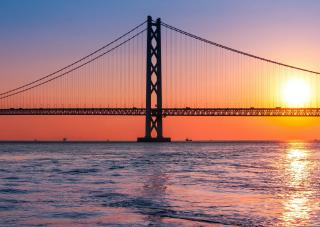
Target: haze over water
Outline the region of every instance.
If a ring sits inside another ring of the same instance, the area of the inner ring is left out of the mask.
[[[158,144],[116,143],[92,143],[0,144],[0,226],[108,226],[112,225],[123,226],[131,225],[138,226],[150,225],[175,226],[209,226],[213,225],[258,226],[320,226],[319,152],[320,144],[299,142],[295,143],[252,142],[248,143],[229,142],[231,143],[180,143]]]

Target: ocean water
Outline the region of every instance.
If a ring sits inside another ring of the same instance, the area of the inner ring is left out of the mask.
[[[159,144],[114,143],[0,143],[0,226],[228,226],[320,226],[320,151],[320,144],[316,143],[232,142],[228,143],[181,143]]]

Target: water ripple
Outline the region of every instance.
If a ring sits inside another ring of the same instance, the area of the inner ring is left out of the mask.
[[[319,206],[320,184],[320,144],[316,143],[232,143],[181,143],[159,144],[116,143],[64,144],[5,144],[0,147],[0,226],[149,226],[213,226],[217,225],[246,226],[320,226]]]

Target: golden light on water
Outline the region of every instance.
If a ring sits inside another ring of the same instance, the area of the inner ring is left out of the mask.
[[[292,195],[291,195],[289,199],[286,202],[284,207],[285,211],[283,217],[284,220],[288,225],[293,224],[305,223],[309,218],[310,216],[311,207],[308,205],[309,201],[308,196],[306,193],[296,193]]]
[[[308,165],[310,164],[308,160],[309,155],[308,151],[301,149],[292,149],[288,152],[287,156],[289,164],[290,182],[290,186],[301,185],[299,184],[304,183],[305,180],[309,180],[307,178],[310,173],[308,169]]]
[[[307,156],[307,154],[304,150],[298,149],[290,149],[287,155],[288,158],[290,159],[294,159],[303,158]]]
[[[285,198],[283,206],[283,213],[282,218],[285,223],[289,226],[294,225],[298,225],[307,223],[310,217],[310,213],[312,209],[310,204],[309,197],[311,196],[312,192],[308,189],[311,184],[310,175],[312,171],[312,166],[311,155],[310,151],[305,148],[303,144],[291,144],[291,148],[288,149],[286,154],[284,158],[285,166],[284,173],[285,171],[285,180],[284,184],[286,187],[287,192],[284,196]]]
[[[285,83],[282,91],[283,93],[283,98],[286,104],[290,107],[302,107],[306,104],[311,101],[311,89],[307,82],[304,79],[300,78],[291,78]]]

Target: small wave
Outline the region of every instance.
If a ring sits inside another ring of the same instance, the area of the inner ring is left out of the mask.
[[[66,171],[62,173],[69,174],[73,175],[82,174],[97,173],[98,171],[99,170],[94,168],[91,168],[87,169],[74,169],[67,171]]]
[[[105,193],[101,194],[98,194],[93,197],[100,198],[112,199],[117,198],[122,198],[126,195],[118,193],[117,193]]]
[[[104,180],[102,181],[96,181],[92,183],[95,184],[100,185],[107,184],[115,184],[115,181],[109,180]]]
[[[30,192],[31,191],[17,189],[7,188],[3,189],[0,189],[0,194],[26,194]]]
[[[1,172],[9,173],[10,171],[6,169],[0,169],[0,173]]]
[[[87,218],[95,216],[100,215],[100,213],[92,212],[88,213],[90,212],[57,212],[53,213],[50,213],[49,216],[55,218],[65,218],[76,219],[80,219]]]
[[[205,214],[186,211],[176,211],[166,204],[160,203],[151,199],[139,198],[129,198],[131,199],[120,200],[122,201],[112,202],[110,201],[104,206],[115,207],[134,208],[137,212],[144,215],[153,216],[164,218],[168,218],[184,220],[195,222],[211,224],[217,224],[237,226],[239,225],[239,221],[228,218],[221,215],[215,215],[213,216]],[[110,193],[105,196],[111,196],[119,198],[123,197],[123,195],[116,193]],[[252,223],[245,222],[248,224],[245,226],[252,226]]]
[[[108,168],[110,169],[108,170],[113,170],[126,168],[123,166],[112,166]]]
[[[133,199],[121,200],[123,201],[112,202],[108,204],[111,207],[122,207],[129,208],[127,207],[140,208],[153,208],[162,207],[161,204],[156,203],[153,201],[148,199],[142,198],[131,198]]]
[[[11,180],[15,181],[20,179],[21,178],[10,176],[12,177],[5,177],[1,179],[7,180]]]
[[[9,211],[16,210],[17,206],[15,205],[0,205],[0,211]]]
[[[230,223],[223,221],[213,220],[201,218],[189,217],[185,216],[181,216],[165,214],[161,214],[157,216],[159,216],[163,218],[168,218],[184,220],[196,222],[211,224],[220,224],[226,226],[238,226],[238,225],[234,223]]]

